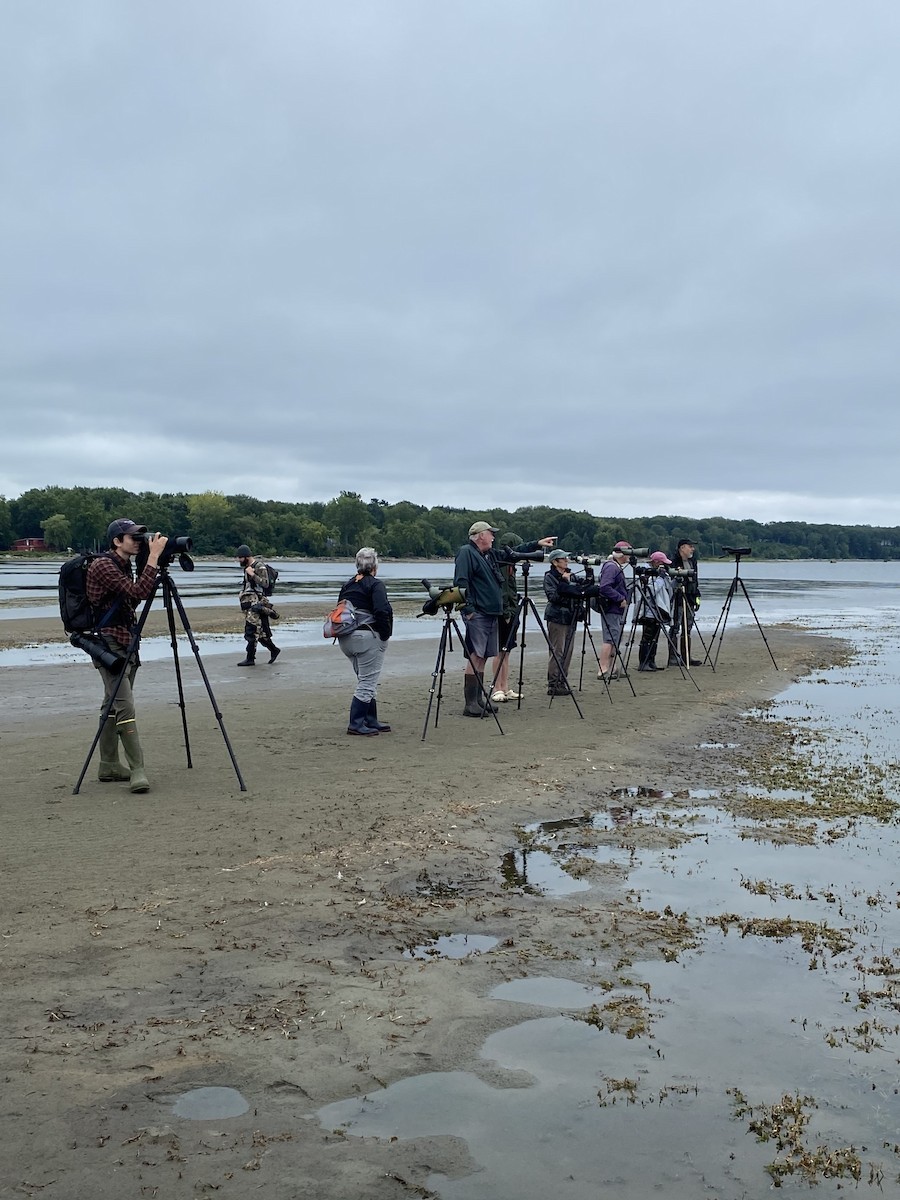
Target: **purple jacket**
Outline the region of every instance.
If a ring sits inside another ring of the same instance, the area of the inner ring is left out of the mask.
[[[628,594],[624,570],[611,558],[603,563],[599,578],[599,592],[601,596],[612,604],[621,605],[621,602],[627,600]]]

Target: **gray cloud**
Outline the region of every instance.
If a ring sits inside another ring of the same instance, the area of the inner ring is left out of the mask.
[[[900,523],[900,499],[891,478],[897,440],[898,172],[894,127],[900,11],[884,2],[732,5],[686,0],[676,6],[521,2],[455,5],[165,2],[55,2],[7,8],[0,60],[4,186],[0,191],[0,377],[8,436],[0,487],[8,496],[45,483],[121,484],[155,490],[272,492],[283,499],[326,498],[345,487],[392,499],[467,504],[557,503],[623,515],[659,512]]]

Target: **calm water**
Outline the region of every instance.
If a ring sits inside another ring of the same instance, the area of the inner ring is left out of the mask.
[[[753,622],[751,603],[762,626],[790,621],[818,629],[829,628],[836,613],[847,623],[874,613],[900,611],[900,563],[756,563],[745,559],[739,571],[748,595],[737,589],[727,620],[728,628]],[[278,596],[320,602],[323,613],[281,621],[278,642],[288,648],[321,644],[321,620],[351,568],[347,563],[279,562]],[[0,562],[0,621],[57,614],[57,561],[27,562]],[[235,605],[241,573],[232,560],[198,562],[194,572],[186,573],[175,567],[171,575],[187,609],[197,605]],[[421,578],[450,583],[454,565],[447,560],[432,562],[388,562],[379,569],[392,600],[424,600]],[[734,563],[730,560],[701,563],[702,602],[698,627],[704,636],[713,631],[734,576]],[[0,652],[0,666],[14,667],[50,663],[82,662],[84,656],[61,641]],[[395,625],[396,638],[435,637],[435,619],[400,618]],[[241,642],[238,630],[234,636],[200,637],[203,653],[232,652]],[[170,653],[167,638],[145,640],[141,656],[148,662]],[[539,610],[543,611],[542,566],[535,567],[527,584]]]

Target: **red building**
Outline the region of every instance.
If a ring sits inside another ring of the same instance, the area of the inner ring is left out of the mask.
[[[43,538],[22,538],[14,542],[10,549],[13,551],[44,551],[48,549]]]

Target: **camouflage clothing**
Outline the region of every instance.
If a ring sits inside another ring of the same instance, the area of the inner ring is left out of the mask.
[[[269,585],[269,575],[265,562],[258,558],[251,558],[250,566],[255,574],[251,577],[244,571],[242,587],[239,598],[239,603],[245,619],[244,635],[248,648],[248,659],[255,655],[257,640],[271,650],[273,654],[277,653],[272,642],[271,622],[277,621],[279,617],[269,597],[265,596],[264,589]]]

